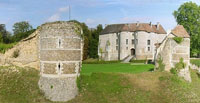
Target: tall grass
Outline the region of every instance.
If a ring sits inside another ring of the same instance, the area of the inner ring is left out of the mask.
[[[17,43],[12,43],[8,44],[0,43],[0,53],[4,53],[9,49],[10,49]]]

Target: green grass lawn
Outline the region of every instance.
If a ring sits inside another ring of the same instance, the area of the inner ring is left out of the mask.
[[[200,67],[200,59],[191,59],[190,61],[191,63],[196,65]]]
[[[145,64],[137,65],[131,65],[130,63],[126,64],[120,63],[117,63],[113,64],[85,64],[81,65],[83,66],[81,71],[81,75],[91,75],[92,73],[103,72],[108,72],[117,73],[115,72],[122,73],[137,73],[146,72],[150,71],[154,69],[154,65],[150,64],[146,65]]]
[[[138,65],[122,64],[116,63],[118,64],[84,64],[82,69],[81,74],[77,81],[77,85],[79,89],[79,93],[77,97],[67,102],[61,102],[64,103],[200,103],[200,79],[198,76],[197,71],[193,70],[191,72],[192,83],[187,82],[181,78],[168,72],[147,72],[155,66],[151,65]],[[6,67],[0,67],[0,103],[58,103],[46,100],[42,92],[38,89],[39,71],[32,68]]]

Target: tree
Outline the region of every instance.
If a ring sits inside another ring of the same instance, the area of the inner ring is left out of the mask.
[[[103,29],[102,25],[100,24],[95,28],[97,29],[91,29],[91,36],[89,40],[90,40],[89,43],[89,54],[90,58],[98,58],[98,50],[99,36],[100,33]]]
[[[21,33],[24,33],[29,31],[33,29],[31,25],[30,26],[29,22],[25,21],[20,21],[22,22],[18,22],[13,25],[13,29],[14,35]]]
[[[179,10],[175,11],[174,12],[173,14],[178,24],[183,25],[184,27],[190,35],[191,36],[190,40],[191,38],[191,55],[199,54],[198,55],[200,58],[200,6],[199,6],[195,3],[191,2],[187,2],[183,4],[177,9]]]

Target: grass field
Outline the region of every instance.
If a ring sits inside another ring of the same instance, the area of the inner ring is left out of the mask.
[[[190,61],[191,63],[196,65],[200,67],[200,59],[191,59]]]
[[[200,79],[197,74],[197,72],[193,70],[191,71],[192,83],[187,82],[181,78],[178,77],[167,72],[148,72],[154,65],[141,65],[119,64],[114,64],[110,65],[106,64],[84,64],[82,70],[81,75],[78,79],[77,83],[79,90],[79,95],[71,101],[61,103],[200,103]],[[0,67],[0,103],[55,103],[46,100],[44,96],[40,91],[38,87],[39,71],[31,68],[7,67]]]
[[[138,73],[152,71],[154,69],[154,65],[150,64],[146,65],[144,64],[138,65],[134,65],[127,63],[129,64],[116,63],[114,64],[83,64],[83,66],[81,72],[82,75],[91,75],[92,73],[101,72],[119,73]]]

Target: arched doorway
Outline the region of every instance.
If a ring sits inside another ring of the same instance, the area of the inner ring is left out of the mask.
[[[135,49],[133,47],[131,50],[131,55],[135,55]]]

